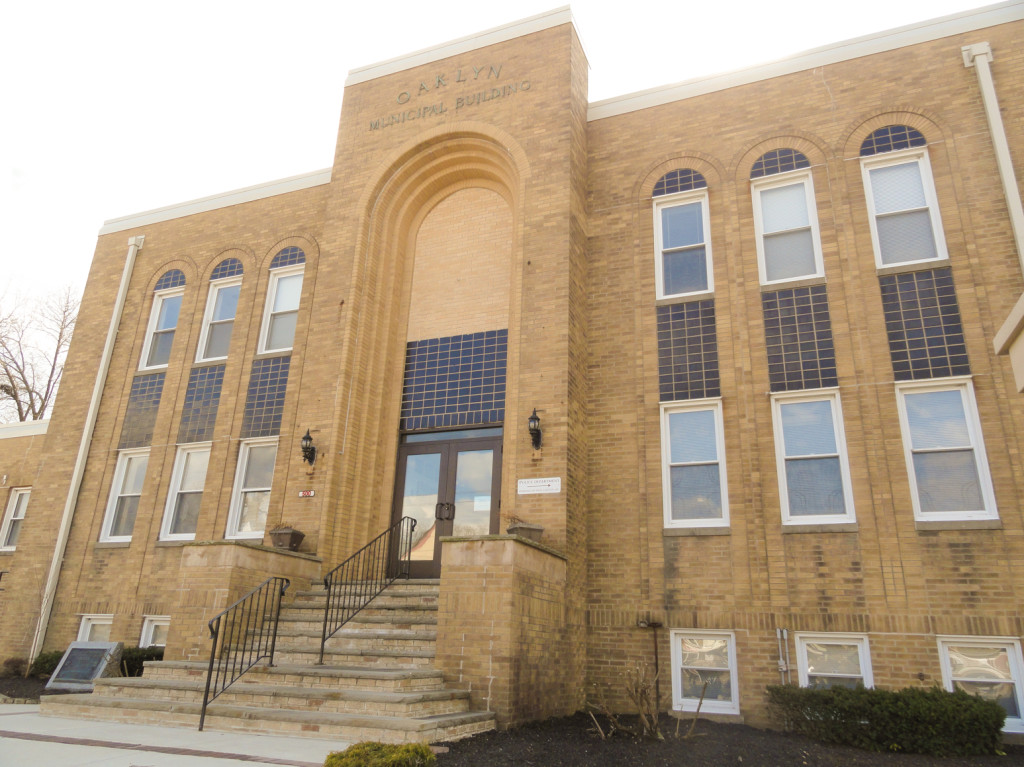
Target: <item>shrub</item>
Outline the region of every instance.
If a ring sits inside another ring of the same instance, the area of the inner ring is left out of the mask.
[[[164,655],[164,647],[151,646],[146,648],[134,647],[127,647],[123,649],[121,659],[122,671],[125,676],[133,677],[142,676],[145,661],[162,660]]]
[[[781,715],[788,729],[824,742],[848,745],[875,751],[899,751],[940,756],[966,756],[999,753],[1005,712],[999,704],[959,691],[951,693],[936,687],[931,689],[909,688],[898,691],[859,688],[853,689],[842,688],[814,689],[785,685],[768,687],[769,700],[776,712]]]
[[[53,673],[65,653],[59,650],[41,652],[33,662],[29,672],[31,676],[42,678],[47,678]]]
[[[26,659],[21,657],[11,657],[3,660],[3,669],[0,673],[0,677],[21,677],[26,675],[26,671],[28,667],[28,663]]]
[[[344,751],[330,753],[324,763],[324,767],[430,767],[436,764],[436,757],[426,744],[393,745],[376,742],[361,742],[353,745]]]

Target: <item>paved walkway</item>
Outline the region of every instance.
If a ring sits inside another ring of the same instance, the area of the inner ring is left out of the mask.
[[[265,767],[285,765],[291,767],[321,767],[328,753],[346,748],[349,743],[320,739],[206,731],[191,729],[102,722],[87,720],[39,716],[39,705],[25,704],[0,705],[0,767]]]

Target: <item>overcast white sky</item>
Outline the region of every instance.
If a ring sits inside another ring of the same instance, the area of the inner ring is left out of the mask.
[[[331,166],[345,78],[349,70],[422,49],[559,7],[561,0],[519,0],[513,3],[448,0],[239,2],[179,0],[173,3],[35,0],[8,3],[0,15],[0,225],[4,235],[0,303],[65,285],[83,289],[99,228],[104,220]],[[861,0],[834,14],[819,0],[695,2],[691,0],[577,0],[571,6],[590,61],[590,101],[765,62],[823,45],[990,4],[967,0]]]

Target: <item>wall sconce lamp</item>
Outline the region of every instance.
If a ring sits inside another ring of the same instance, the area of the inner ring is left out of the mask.
[[[317,450],[313,443],[313,441],[308,428],[306,434],[301,438],[300,443],[303,461],[307,462],[312,466],[316,460]]]
[[[541,448],[542,440],[542,432],[540,426],[540,420],[535,407],[532,414],[528,419],[528,428],[531,438],[533,447],[536,451]]]

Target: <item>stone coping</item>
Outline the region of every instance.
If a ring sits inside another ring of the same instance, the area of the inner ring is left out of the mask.
[[[183,546],[188,547],[195,546],[199,547],[224,545],[239,546],[307,560],[308,561],[319,562],[323,561],[321,557],[317,555],[309,553],[292,551],[246,540],[211,540],[207,541],[192,541],[184,542]]]
[[[512,534],[495,534],[497,535],[475,536],[443,536],[439,538],[442,543],[451,542],[501,541],[512,540],[537,549],[564,561],[568,561],[568,556],[561,552],[553,548],[543,544],[521,536]]]

